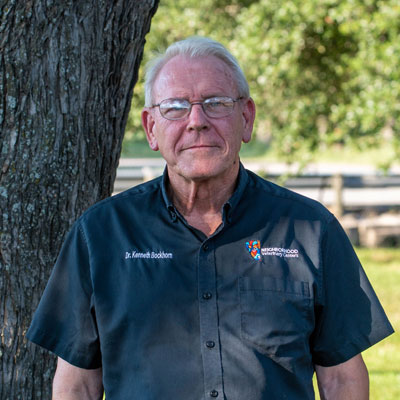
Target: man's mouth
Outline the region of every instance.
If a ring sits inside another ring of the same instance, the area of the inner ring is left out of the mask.
[[[199,145],[194,145],[184,148],[184,150],[193,150],[204,149],[213,148],[217,146],[210,144],[197,144]]]

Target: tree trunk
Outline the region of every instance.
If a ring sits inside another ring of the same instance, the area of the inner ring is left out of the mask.
[[[92,204],[112,193],[124,130],[130,106],[133,87],[136,82],[146,35],[159,0],[0,0],[0,250],[0,399],[51,399],[51,383],[55,362],[54,356],[27,342],[24,337],[45,286],[66,232],[81,213]]]

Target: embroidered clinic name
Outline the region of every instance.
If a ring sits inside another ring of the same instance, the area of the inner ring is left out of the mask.
[[[125,259],[172,259],[173,257],[173,253],[163,252],[165,251],[153,252],[155,251],[139,252],[138,252],[134,250],[133,251],[127,252],[125,254]]]
[[[298,249],[290,249],[273,247],[270,247],[266,248],[261,248],[261,254],[264,256],[275,256],[289,258],[297,258],[299,257],[299,253]]]

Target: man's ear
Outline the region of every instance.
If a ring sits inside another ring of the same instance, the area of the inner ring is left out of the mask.
[[[157,151],[159,150],[158,143],[156,137],[154,133],[155,121],[151,112],[150,109],[145,107],[142,111],[141,116],[142,125],[146,133],[146,137],[150,147],[153,151]]]
[[[250,96],[248,99],[244,100],[245,102],[242,113],[243,123],[243,131],[242,140],[244,143],[248,143],[251,139],[256,112],[256,107],[254,102],[252,98]]]

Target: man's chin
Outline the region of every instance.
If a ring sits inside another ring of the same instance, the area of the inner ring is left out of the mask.
[[[204,181],[221,177],[229,174],[230,171],[228,171],[227,164],[225,163],[218,165],[213,164],[210,159],[210,162],[198,164],[195,162],[189,166],[187,164],[181,168],[175,169],[181,176],[187,180],[194,181]],[[234,166],[231,167],[234,168]]]

